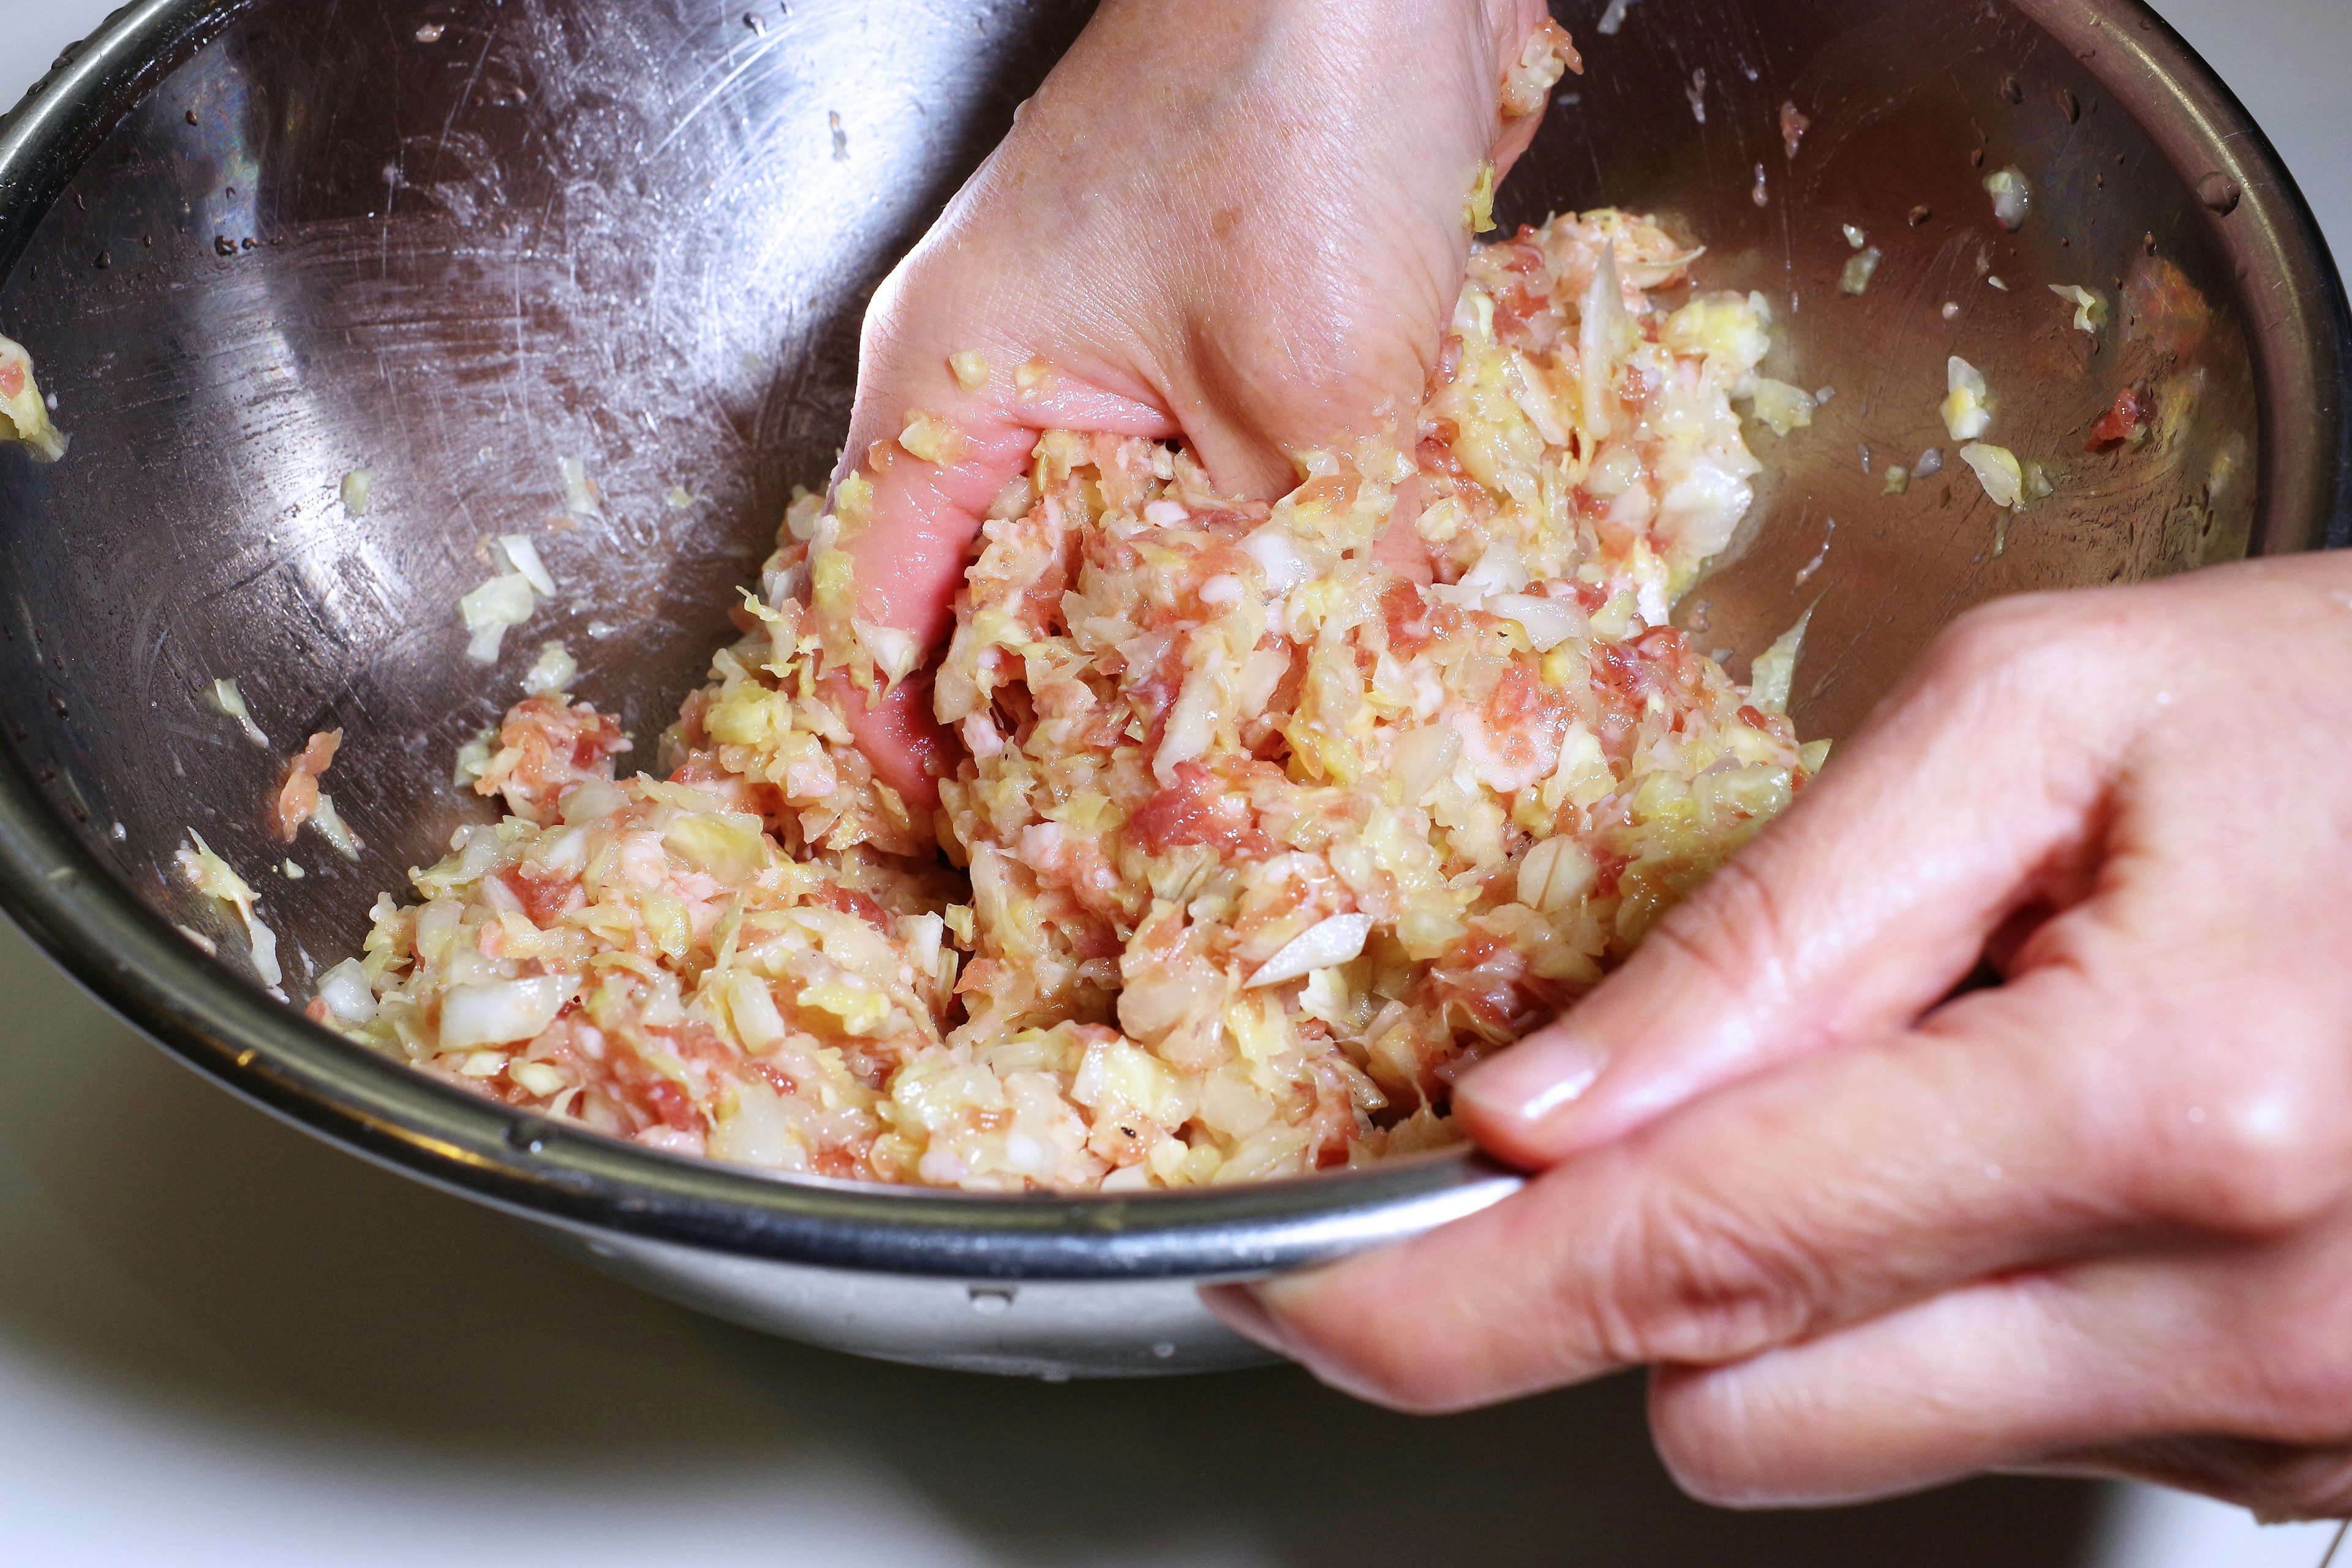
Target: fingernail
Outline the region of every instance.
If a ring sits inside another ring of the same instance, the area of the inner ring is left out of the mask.
[[[1512,1120],[1529,1126],[1546,1121],[1580,1100],[1607,1066],[1608,1054],[1570,1027],[1558,1032],[1532,1037],[1479,1066],[1455,1087],[1455,1102],[1470,1102],[1482,1116]]]
[[[1277,1321],[1257,1298],[1252,1286],[1245,1284],[1206,1286],[1199,1291],[1202,1301],[1212,1313],[1234,1331],[1270,1351],[1288,1357],[1291,1353],[1286,1335]]]

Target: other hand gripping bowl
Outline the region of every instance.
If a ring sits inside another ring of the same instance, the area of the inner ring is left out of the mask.
[[[872,1356],[1046,1377],[1187,1372],[1259,1359],[1199,1307],[1197,1285],[1296,1268],[1412,1235],[1506,1196],[1517,1178],[1460,1152],[1282,1183],[1137,1196],[1001,1197],[767,1177],[604,1140],[449,1089],[334,1037],[188,942],[172,857],[192,823],[237,864],[275,862],[260,814],[277,763],[201,706],[212,679],[229,675],[282,737],[343,730],[335,784],[365,852],[268,888],[294,984],[359,942],[368,904],[482,807],[446,784],[448,760],[510,695],[464,659],[455,601],[480,580],[482,538],[572,507],[557,460],[574,458],[604,488],[593,550],[555,544],[567,596],[530,633],[565,637],[632,733],[655,735],[729,632],[712,612],[761,556],[791,485],[827,472],[848,413],[857,321],[874,283],[996,138],[1085,19],[1078,0],[814,0],[721,8],[610,0],[388,0],[366,19],[300,0],[144,0],[116,14],[0,123],[0,330],[29,345],[74,446],[51,466],[0,447],[0,904],[106,1004],[226,1087],[362,1155],[517,1215],[615,1274],[736,1321]],[[1786,328],[1771,374],[1836,394],[1791,437],[1754,437],[1769,469],[1749,526],[1680,611],[1698,644],[1751,657],[1815,605],[1791,710],[1805,735],[1846,735],[1938,627],[1969,605],[2008,593],[2137,579],[2238,556],[2341,543],[2352,477],[2352,342],[2336,273],[2294,186],[2242,108],[2164,24],[2130,0],[1644,0],[1602,34],[1597,0],[1560,7],[1589,58],[1500,199],[1504,224],[1605,204],[1664,214],[1708,246],[1707,285],[1764,291]],[[2004,440],[2047,457],[2056,494],[2011,519],[1956,463],[1889,496],[1885,468],[1951,445],[1936,414],[1955,353],[2005,395]],[[2133,381],[2159,372],[2196,386],[2194,416],[2128,461],[2082,455],[2084,432]],[[2049,285],[2082,285],[2196,319],[2158,349],[2076,332]],[[2014,164],[2035,194],[2021,229],[1997,222],[1983,178]],[[1885,258],[1861,297],[1841,291],[1852,224]],[[338,485],[354,468],[373,475],[374,505],[352,517]],[[1781,106],[1811,121],[1790,156]]]

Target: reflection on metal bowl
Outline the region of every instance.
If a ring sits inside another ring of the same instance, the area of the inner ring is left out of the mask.
[[[566,508],[558,458],[578,458],[603,490],[604,521],[545,546],[567,595],[532,626],[582,654],[581,689],[650,739],[727,633],[721,607],[761,555],[790,484],[824,475],[846,423],[857,322],[874,283],[996,138],[1085,17],[1076,0],[809,0],[722,8],[606,0],[391,0],[367,16],[289,0],[143,0],[118,14],[0,126],[0,330],[32,347],[74,447],[52,467],[0,448],[0,902],[84,983],[170,1048],[246,1096],[352,1149],[546,1226],[607,1268],[738,1321],[874,1355],[1046,1376],[1190,1370],[1253,1357],[1198,1308],[1193,1284],[1289,1268],[1413,1233],[1504,1196],[1515,1179],[1462,1154],[1278,1184],[1136,1198],[996,1198],[772,1179],[614,1143],[453,1091],[330,1037],[173,932],[188,909],[169,864],[189,825],[245,865],[274,858],[257,813],[275,765],[202,706],[211,679],[233,674],[278,734],[344,730],[338,790],[366,853],[267,889],[295,988],[362,934],[366,906],[482,806],[446,785],[448,760],[509,689],[466,663],[452,605],[480,579],[479,542]],[[1788,328],[1780,376],[1833,392],[1808,432],[1756,438],[1771,473],[1749,529],[1683,608],[1700,645],[1752,656],[1809,605],[1818,606],[1793,708],[1807,734],[1846,734],[1941,624],[1995,595],[2145,577],[2246,553],[2316,547],[2344,508],[2347,334],[2336,277],[2294,189],[2242,110],[2166,27],[2128,0],[1648,0],[1604,37],[1595,0],[1562,6],[1589,58],[1500,203],[1505,222],[1606,202],[1657,211],[1709,247],[1708,281],[1767,293]],[[2004,399],[2003,439],[2047,466],[2055,495],[2010,521],[1954,460],[1937,412],[1950,353],[1978,363]],[[2153,384],[2171,426],[2138,451],[2086,454],[2084,432],[2126,386]],[[2051,284],[2098,289],[2123,318],[2101,341],[2074,331]],[[2034,192],[2021,229],[1997,223],[1984,176],[2015,164]],[[1884,257],[1864,294],[1843,291],[1851,224]],[[1890,495],[1885,470],[1934,447],[1947,464]],[[374,475],[363,517],[337,498],[344,473]],[[1781,105],[1811,121],[1791,156]]]

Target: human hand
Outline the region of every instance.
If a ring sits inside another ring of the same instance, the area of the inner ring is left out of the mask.
[[[1472,232],[1465,212],[1483,163],[1503,172],[1531,140],[1567,42],[1539,0],[1108,0],[1002,143],[877,294],[867,316],[845,471],[872,481],[870,506],[836,496],[861,620],[911,634],[910,653],[943,643],[971,542],[993,501],[1023,475],[1037,432],[1051,428],[1185,439],[1223,493],[1274,498],[1295,483],[1289,452],[1373,429],[1416,406],[1462,282]],[[883,779],[919,803],[936,798],[927,767],[944,745],[919,678],[877,705],[846,697],[850,724]]]
[[[1658,927],[1625,967],[1564,1019],[1465,1077],[1454,1106],[1487,1148],[1541,1174],[1504,1204],[1402,1247],[1214,1298],[1231,1320],[1348,1391],[1409,1410],[1454,1409],[1651,1363],[1653,1428],[1669,1468],[1698,1497],[1738,1504],[1824,1503],[1916,1488],[1987,1468],[2140,1475],[2290,1516],[2352,1510],[2352,559],[2251,563],[2143,587],[2006,600],[1967,615],[1784,816]],[[2004,983],[1950,995],[1983,956]]]

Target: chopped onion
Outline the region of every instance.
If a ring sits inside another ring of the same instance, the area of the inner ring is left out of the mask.
[[[1286,527],[1270,521],[1242,540],[1240,548],[1259,564],[1265,576],[1267,592],[1279,596],[1306,583],[1315,574],[1292,540]]]
[[[908,411],[898,440],[899,447],[917,459],[940,467],[952,467],[961,462],[969,450],[969,440],[955,422],[941,415],[920,410]]]
[[[1843,269],[1841,279],[1842,291],[1850,296],[1859,297],[1865,294],[1883,259],[1883,253],[1879,247],[1873,246],[1850,258]]]
[[[1528,584],[1532,577],[1517,547],[1508,539],[1497,537],[1489,543],[1475,564],[1461,578],[1457,587],[1484,598],[1496,595],[1517,595]]]
[[[497,661],[506,629],[527,622],[538,607],[532,582],[519,571],[494,577],[461,597],[458,606],[462,622],[470,635],[466,656],[476,663],[489,664]]]
[[[1035,486],[1031,477],[1024,472],[1007,481],[992,500],[985,516],[991,521],[1005,521],[1024,517],[1035,504],[1037,494]]]
[[[1215,736],[1220,705],[1220,683],[1213,667],[1196,667],[1189,670],[1165,721],[1160,746],[1153,760],[1153,774],[1164,787],[1174,784],[1176,765],[1205,754]]]
[[[2013,232],[2021,228],[2030,211],[2032,195],[2030,184],[2021,171],[2013,164],[1988,176],[1983,183],[1985,190],[1992,195],[1995,216],[2006,229]]]
[[[975,351],[962,351],[950,355],[948,363],[959,386],[966,392],[976,392],[987,384],[990,373],[988,362],[982,354]]]
[[[309,823],[331,847],[345,859],[355,863],[364,847],[341,817],[331,795],[320,791],[309,816]]]
[[[356,1027],[372,1022],[377,1010],[376,997],[361,963],[355,959],[346,959],[320,974],[315,992],[335,1020]]]
[[[1811,426],[1816,405],[1812,396],[1794,385],[1769,377],[1758,377],[1751,394],[1754,416],[1783,438],[1795,430]]]
[[[473,738],[461,745],[457,753],[452,783],[460,787],[470,786],[488,773],[497,748],[498,731],[495,727],[486,727]]]
[[[1235,689],[1236,712],[1245,718],[1264,712],[1290,668],[1291,658],[1287,652],[1276,647],[1264,647],[1253,651],[1244,662]]]
[[[372,498],[373,475],[371,470],[359,467],[343,475],[339,487],[339,498],[346,517],[354,520],[364,516],[368,510]]]
[[[1582,299],[1579,337],[1579,367],[1585,430],[1592,437],[1605,437],[1612,432],[1612,404],[1616,400],[1610,367],[1622,362],[1636,335],[1623,300],[1613,241],[1602,246],[1598,266]]]
[[[212,683],[211,700],[216,710],[238,722],[245,734],[253,743],[266,748],[269,746],[268,739],[252,717],[234,679],[216,679]]]
[[[755,973],[738,970],[727,978],[724,993],[729,1016],[744,1048],[756,1053],[767,1050],[785,1038],[789,1030],[766,981]]]
[[[1313,971],[1349,962],[1360,955],[1373,926],[1373,918],[1365,912],[1332,916],[1307,929],[1276,952],[1247,982],[1245,988],[1254,988],[1297,979]]]
[[[1581,632],[1586,623],[1580,611],[1570,603],[1524,595],[1501,595],[1489,601],[1489,609],[1516,622],[1524,629],[1532,647],[1539,653],[1546,653]]]
[[[14,388],[0,399],[0,440],[24,444],[37,461],[52,462],[63,458],[68,439],[55,428],[48,416],[56,402],[40,392],[29,353],[16,342],[0,335],[0,385]]]
[[[263,984],[276,995],[284,977],[277,958],[277,934],[256,914],[254,889],[191,827],[188,836],[193,847],[183,846],[175,854],[175,864],[184,879],[200,893],[230,904],[247,931],[252,960]]]
[[[875,668],[893,688],[910,675],[920,662],[921,649],[912,634],[901,628],[861,618],[853,618],[852,631]]]
[[[559,469],[564,485],[567,511],[578,518],[603,521],[604,514],[596,486],[587,475],[583,462],[577,458],[564,457],[558,459]]]
[[[511,533],[499,536],[497,543],[513,570],[525,577],[538,594],[551,598],[557,594],[557,586],[534,543],[525,535]]]
[[[1941,416],[1953,440],[1969,442],[1983,435],[1992,423],[1991,405],[1988,384],[1981,373],[1965,360],[1956,355],[1948,360],[1948,395],[1941,406]]]
[[[509,1064],[507,1069],[509,1078],[527,1092],[541,1098],[551,1097],[567,1087],[567,1081],[561,1070],[544,1062],[531,1061],[516,1061]]]
[[[1958,457],[1975,472],[1989,497],[1997,506],[2014,510],[2024,500],[2025,479],[2022,467],[2012,452],[2003,447],[1974,442],[1961,449]]]
[[[560,811],[562,821],[568,826],[579,826],[604,821],[628,805],[630,797],[619,785],[599,779],[592,779],[565,794],[561,801]]]
[[[533,1038],[550,1026],[570,999],[572,983],[556,976],[453,985],[443,997],[438,1047],[443,1052],[479,1047],[510,1044]]]
[[[2053,284],[2048,286],[2053,293],[2076,306],[2073,322],[2075,328],[2095,336],[2109,319],[2108,305],[2104,294],[2082,286]]]
[[[541,644],[537,659],[521,679],[523,689],[528,696],[551,696],[568,693],[578,673],[578,665],[561,640],[551,640]]]
[[[1563,835],[1543,840],[1530,848],[1519,865],[1516,888],[1520,903],[1547,914],[1560,912],[1579,900],[1597,882],[1598,868],[1591,855],[1573,838]]]
[[[1751,703],[1761,711],[1785,712],[1812,609],[1809,608],[1796,623],[1752,662],[1749,688]]]
[[[1434,784],[1451,769],[1464,748],[1460,734],[1452,727],[1443,723],[1423,726],[1408,731],[1394,743],[1390,761],[1401,786],[1402,802],[1407,806],[1417,805]]]

